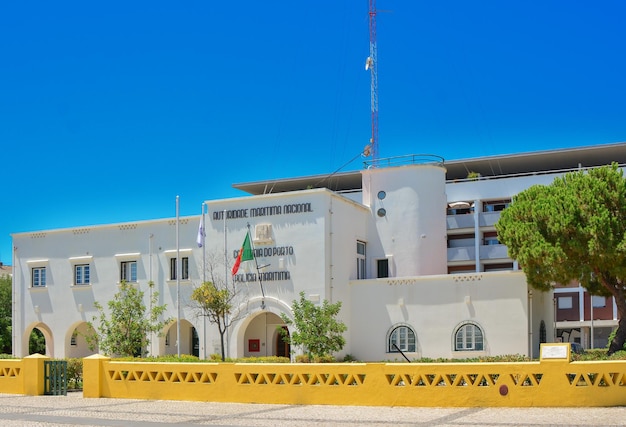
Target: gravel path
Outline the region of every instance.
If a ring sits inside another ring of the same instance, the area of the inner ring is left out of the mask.
[[[0,426],[128,426],[147,427],[179,425],[184,426],[233,426],[302,427],[325,426],[348,427],[411,426],[493,427],[528,426],[599,426],[609,427],[626,425],[626,407],[602,408],[421,408],[387,407],[325,406],[313,405],[305,406],[174,401],[151,401],[124,399],[84,399],[81,393],[68,393],[68,396],[28,396],[0,394]]]

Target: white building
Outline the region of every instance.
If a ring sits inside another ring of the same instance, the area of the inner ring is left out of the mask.
[[[205,246],[196,246],[200,216],[171,219],[14,234],[14,306],[13,327],[15,356],[27,356],[29,335],[35,327],[46,337],[47,353],[53,357],[81,357],[91,354],[81,334],[96,313],[93,302],[104,304],[113,298],[122,279],[136,284],[148,296],[158,290],[160,303],[168,306],[168,317],[174,319],[146,350],[149,354],[195,354],[201,357],[220,352],[219,334],[214,326],[204,322],[191,305],[190,292],[206,278],[235,288],[239,297],[226,344],[229,357],[287,355],[291,352],[277,330],[285,326],[280,315],[291,315],[290,305],[302,292],[313,302],[342,302],[340,317],[347,325],[346,345],[342,353],[363,361],[403,360],[398,348],[409,358],[463,358],[483,355],[526,354],[537,356],[540,342],[549,342],[565,336],[593,346],[593,317],[577,319],[574,325],[559,320],[553,293],[530,291],[522,273],[498,241],[494,225],[513,195],[535,184],[548,184],[567,171],[617,162],[626,164],[626,143],[600,146],[446,162],[434,156],[410,156],[382,160],[363,171],[234,185],[249,195],[237,198],[207,201]],[[243,263],[234,277],[229,271],[249,229],[257,259]],[[614,301],[612,318],[603,320],[599,327],[611,329],[618,324]],[[181,277],[176,281],[177,253],[181,260]],[[469,171],[481,176],[468,179]]]

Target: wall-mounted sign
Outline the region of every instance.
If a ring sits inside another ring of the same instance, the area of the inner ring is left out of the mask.
[[[294,254],[294,250],[293,246],[277,246],[272,247],[266,247],[256,248],[252,251],[255,258],[269,257],[278,256],[288,256]],[[233,251],[233,258],[237,258],[239,253],[240,249],[236,249],[238,250]]]
[[[569,343],[543,343],[540,347],[540,360],[570,360],[570,347]]]
[[[254,282],[259,281],[265,282],[272,281],[291,280],[289,271],[275,271],[273,272],[245,273],[241,273],[237,274],[233,277],[234,282]]]
[[[313,212],[312,204],[308,202],[306,203],[299,203],[279,205],[259,207],[215,211],[211,214],[212,220],[237,219],[243,219],[268,216],[276,215],[308,213]]]

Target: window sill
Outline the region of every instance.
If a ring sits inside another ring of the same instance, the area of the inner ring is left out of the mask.
[[[175,279],[173,280],[166,280],[166,283],[169,285],[175,285],[177,284],[177,280]],[[180,284],[191,284],[191,280],[189,279],[181,279],[180,282]]]
[[[141,253],[139,252],[136,252],[132,253],[122,253],[114,254],[114,257],[119,261],[133,261],[137,260],[141,257]]]
[[[128,285],[134,286],[138,286],[139,284],[139,282],[137,281],[126,281],[124,282]],[[118,281],[117,284],[118,288],[119,287],[122,285],[122,281]]]
[[[88,289],[92,288],[92,284],[90,283],[88,284],[74,284],[70,285],[70,288],[75,289]]]
[[[88,255],[84,256],[80,256],[72,257],[68,258],[71,263],[77,264],[84,263],[88,263],[92,261],[93,260],[93,256],[91,255]]]
[[[47,291],[47,286],[37,286],[35,287],[31,286],[30,288],[29,286],[29,291],[34,292],[40,292]]]
[[[192,253],[194,251],[190,248],[183,248],[176,250],[177,249],[169,250],[165,250],[164,253],[167,256],[171,258],[172,257],[176,257],[177,252],[181,254],[182,255],[187,255]]]

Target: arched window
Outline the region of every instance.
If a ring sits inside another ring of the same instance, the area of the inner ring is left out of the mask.
[[[484,348],[484,342],[483,333],[480,327],[473,323],[465,323],[456,330],[455,337],[455,351],[482,351]]]
[[[388,339],[387,351],[391,353],[399,352],[398,348],[404,352],[416,352],[416,336],[414,331],[409,327],[405,325],[401,325],[394,328],[390,333]]]

